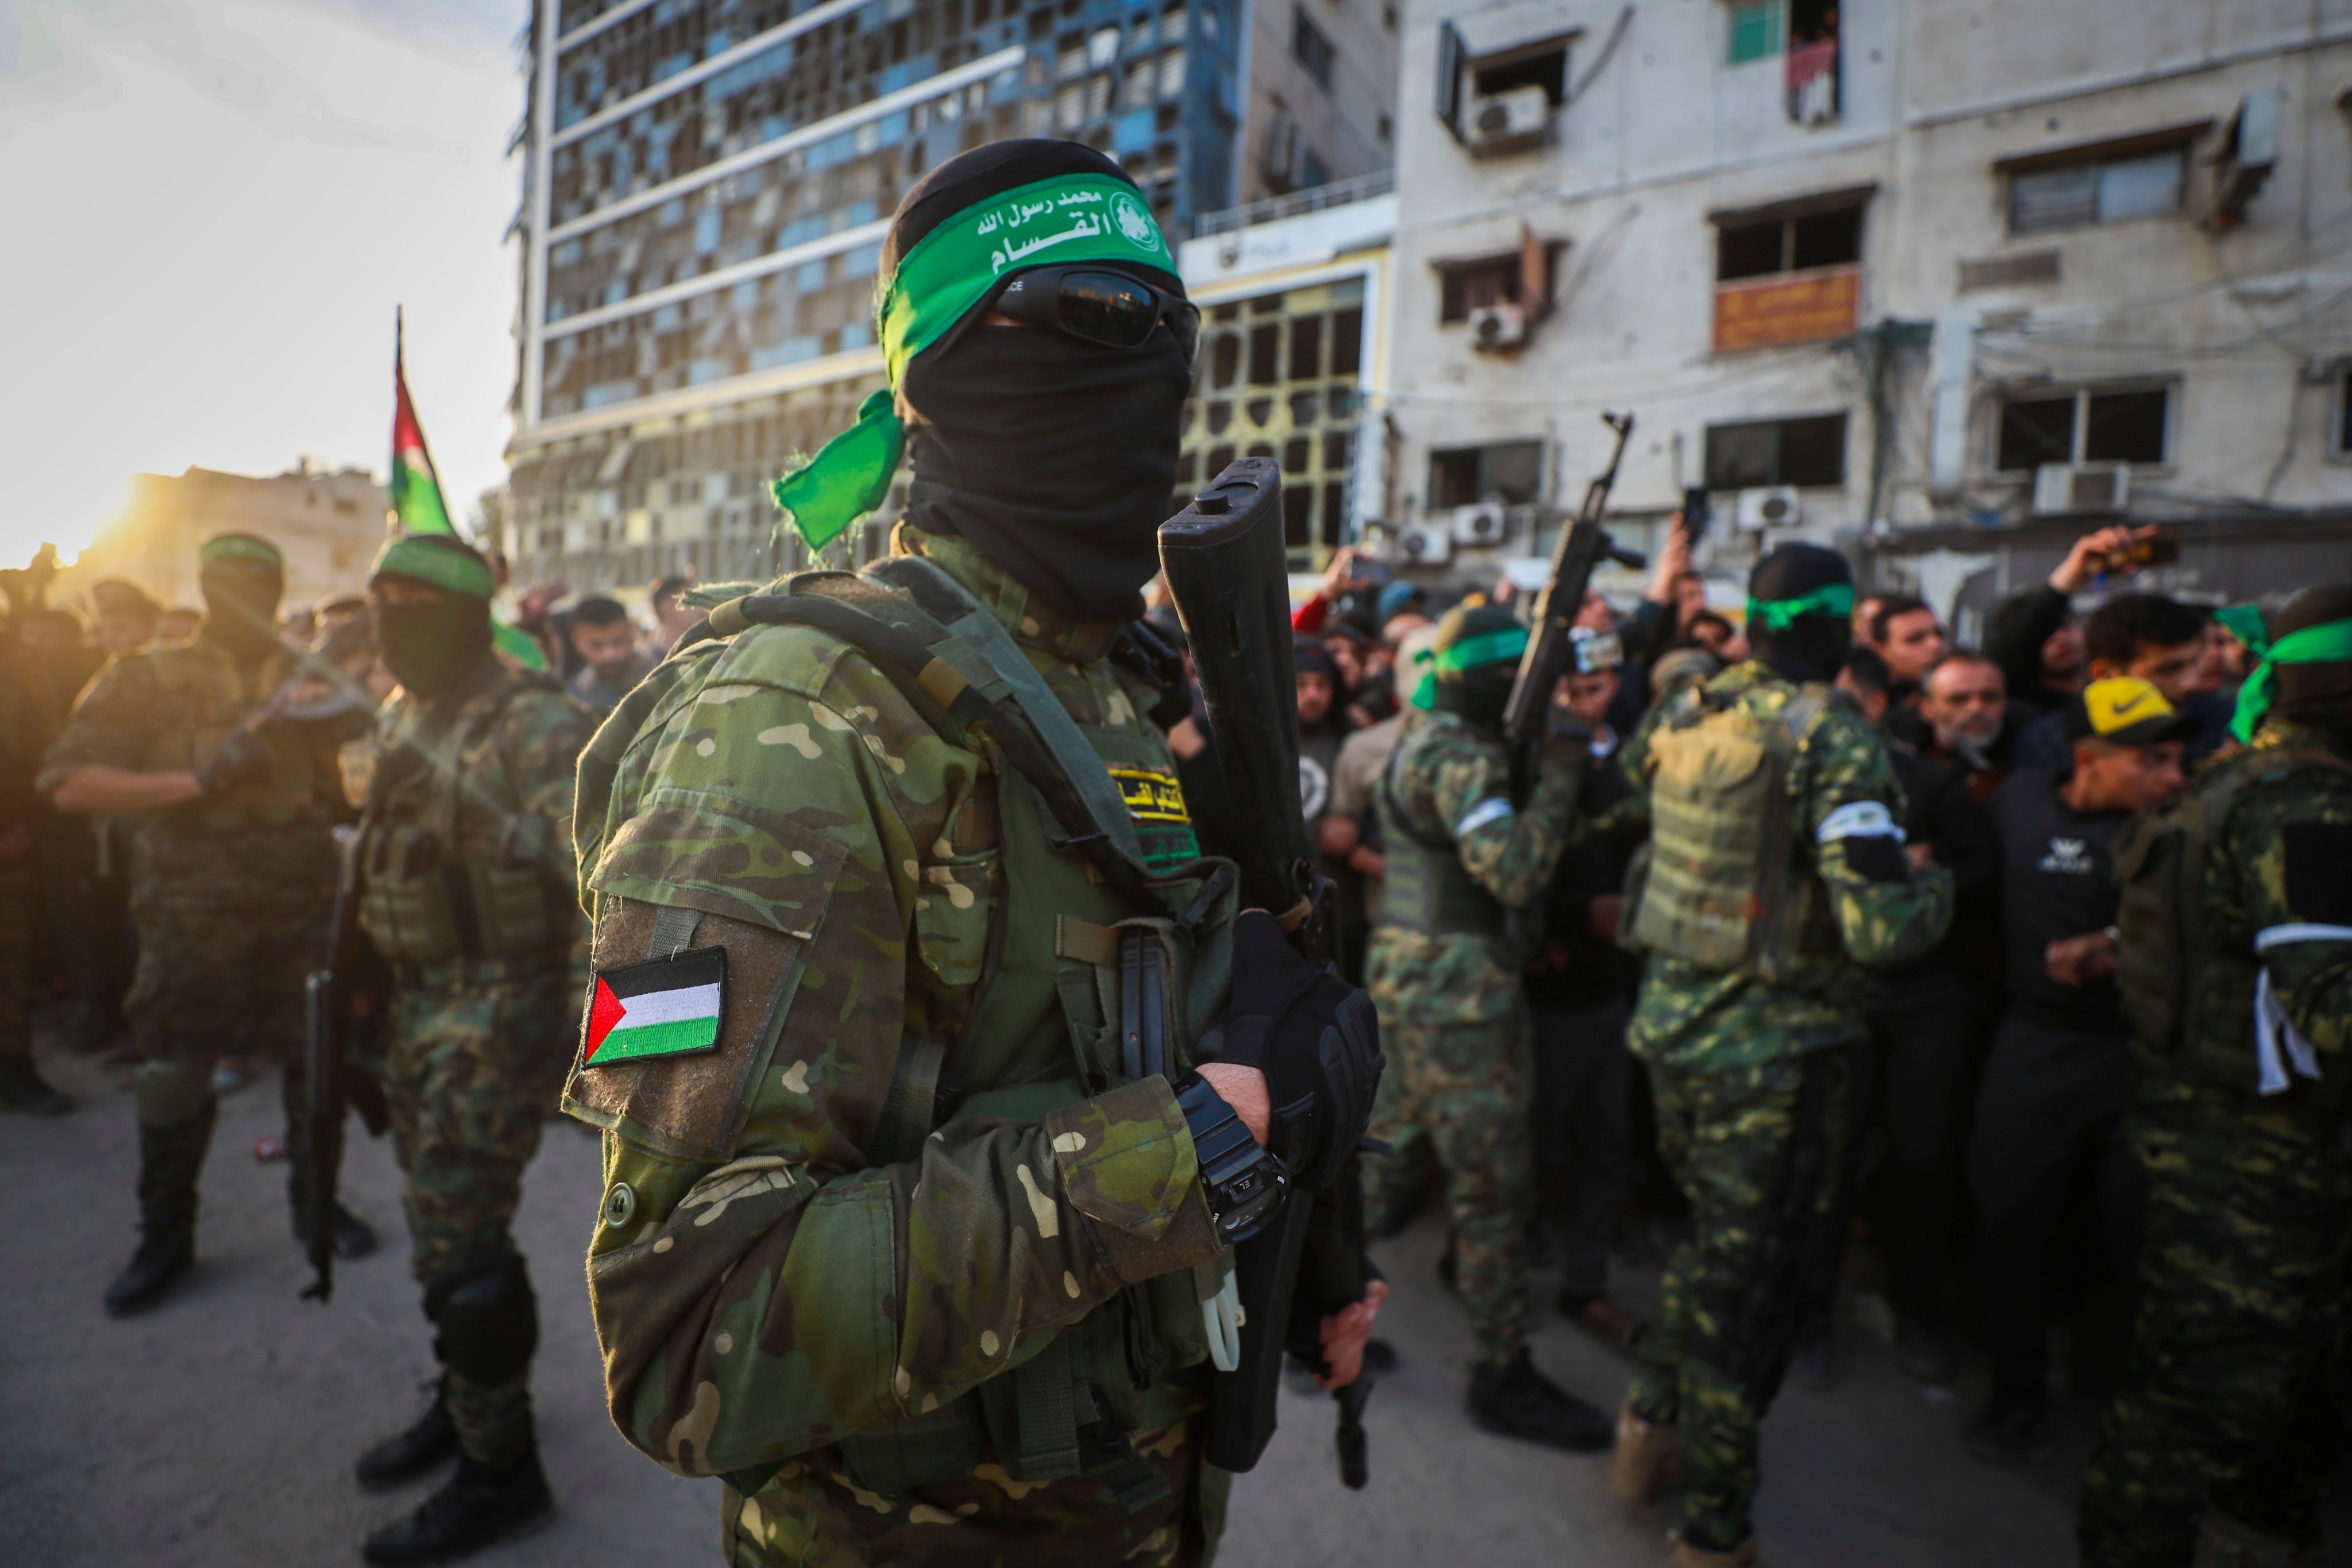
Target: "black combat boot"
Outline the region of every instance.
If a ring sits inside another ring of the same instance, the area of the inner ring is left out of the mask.
[[[1514,1361],[1501,1365],[1481,1363],[1473,1367],[1466,1405],[1476,1426],[1496,1434],[1575,1452],[1599,1452],[1611,1447],[1614,1425],[1605,1413],[1573,1397],[1536,1370],[1524,1348]]]
[[[105,1308],[112,1315],[128,1315],[152,1307],[192,1267],[197,1180],[217,1113],[209,1102],[199,1118],[163,1129],[141,1123],[141,1169],[138,1182],[142,1238],[131,1262],[106,1289]]]
[[[370,1534],[362,1550],[362,1559],[373,1564],[404,1564],[437,1562],[462,1556],[538,1526],[551,1514],[551,1500],[535,1448],[514,1465],[497,1468],[462,1456],[456,1474],[411,1514]]]
[[[412,1426],[374,1444],[361,1457],[355,1467],[355,1477],[361,1486],[373,1490],[398,1485],[430,1472],[457,1453],[457,1436],[446,1403],[444,1384],[437,1380],[425,1385],[431,1395],[430,1403]]]
[[[43,1079],[30,1055],[0,1055],[0,1101],[9,1110],[44,1117],[58,1117],[72,1110],[74,1102]]]

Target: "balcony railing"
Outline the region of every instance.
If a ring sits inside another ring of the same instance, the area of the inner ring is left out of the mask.
[[[1383,170],[1231,208],[1201,214],[1194,222],[1195,238],[1234,231],[1259,224],[1303,215],[1391,194],[1394,188],[1393,170]]]

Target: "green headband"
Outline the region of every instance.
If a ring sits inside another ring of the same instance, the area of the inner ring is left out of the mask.
[[[1435,653],[1435,670],[1451,674],[1520,658],[1528,643],[1528,633],[1524,626],[1512,626],[1462,638]]]
[[[2267,651],[2270,641],[2266,621],[2258,605],[2245,604],[2223,606],[2213,611],[2213,617],[2259,658]]]
[[[1792,598],[1770,600],[1748,599],[1746,616],[1750,626],[1774,634],[1787,630],[1795,621],[1810,615],[1851,620],[1856,597],[1852,584],[1832,584]]]
[[[495,595],[495,581],[489,566],[472,552],[433,541],[447,539],[446,535],[398,535],[385,542],[371,570],[370,579],[388,574],[414,579],[458,595],[488,602]]]
[[[2263,661],[2241,689],[2230,731],[2242,742],[2250,742],[2260,727],[2275,696],[2277,665],[2352,662],[2352,618],[2309,626],[2280,638],[2266,649]]]
[[[895,394],[912,358],[930,347],[968,314],[1008,271],[1021,268],[1093,261],[1150,265],[1173,274],[1177,266],[1169,245],[1134,186],[1108,175],[1082,175],[1034,181],[953,214],[908,251],[877,293],[877,321],[889,384],[864,400],[856,425],[826,444],[814,458],[772,484],[772,494],[812,550],[819,550],[884,501],[904,450],[904,428],[895,411]]]
[[[200,571],[223,562],[240,561],[256,563],[283,574],[283,558],[277,547],[260,537],[247,533],[224,533],[206,540],[198,547]]]

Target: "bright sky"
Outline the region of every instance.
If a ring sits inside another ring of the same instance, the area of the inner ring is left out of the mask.
[[[388,465],[394,306],[405,304],[409,379],[453,515],[467,518],[479,492],[503,479],[518,252],[500,238],[520,200],[520,162],[501,156],[524,100],[513,47],[529,0],[0,0],[0,565],[20,565],[44,539],[69,558],[120,506],[129,475],[202,467],[263,475],[290,468],[299,456],[383,472]]]

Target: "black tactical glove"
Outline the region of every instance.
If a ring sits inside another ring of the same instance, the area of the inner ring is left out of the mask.
[[[1591,724],[1570,713],[1556,710],[1551,713],[1546,735],[1538,754],[1538,765],[1547,772],[1555,768],[1581,769],[1589,761],[1594,732]]]
[[[272,753],[268,742],[258,733],[241,727],[230,731],[195,771],[194,777],[206,795],[220,794],[257,779],[271,766]]]
[[[1292,1173],[1295,1188],[1314,1193],[1328,1186],[1366,1131],[1384,1060],[1370,998],[1331,971],[1310,964],[1289,947],[1277,920],[1259,910],[1242,914],[1234,930],[1232,999],[1203,1043],[1203,1053],[1223,1063],[1256,1068],[1266,1077],[1273,1118],[1268,1145]]]

